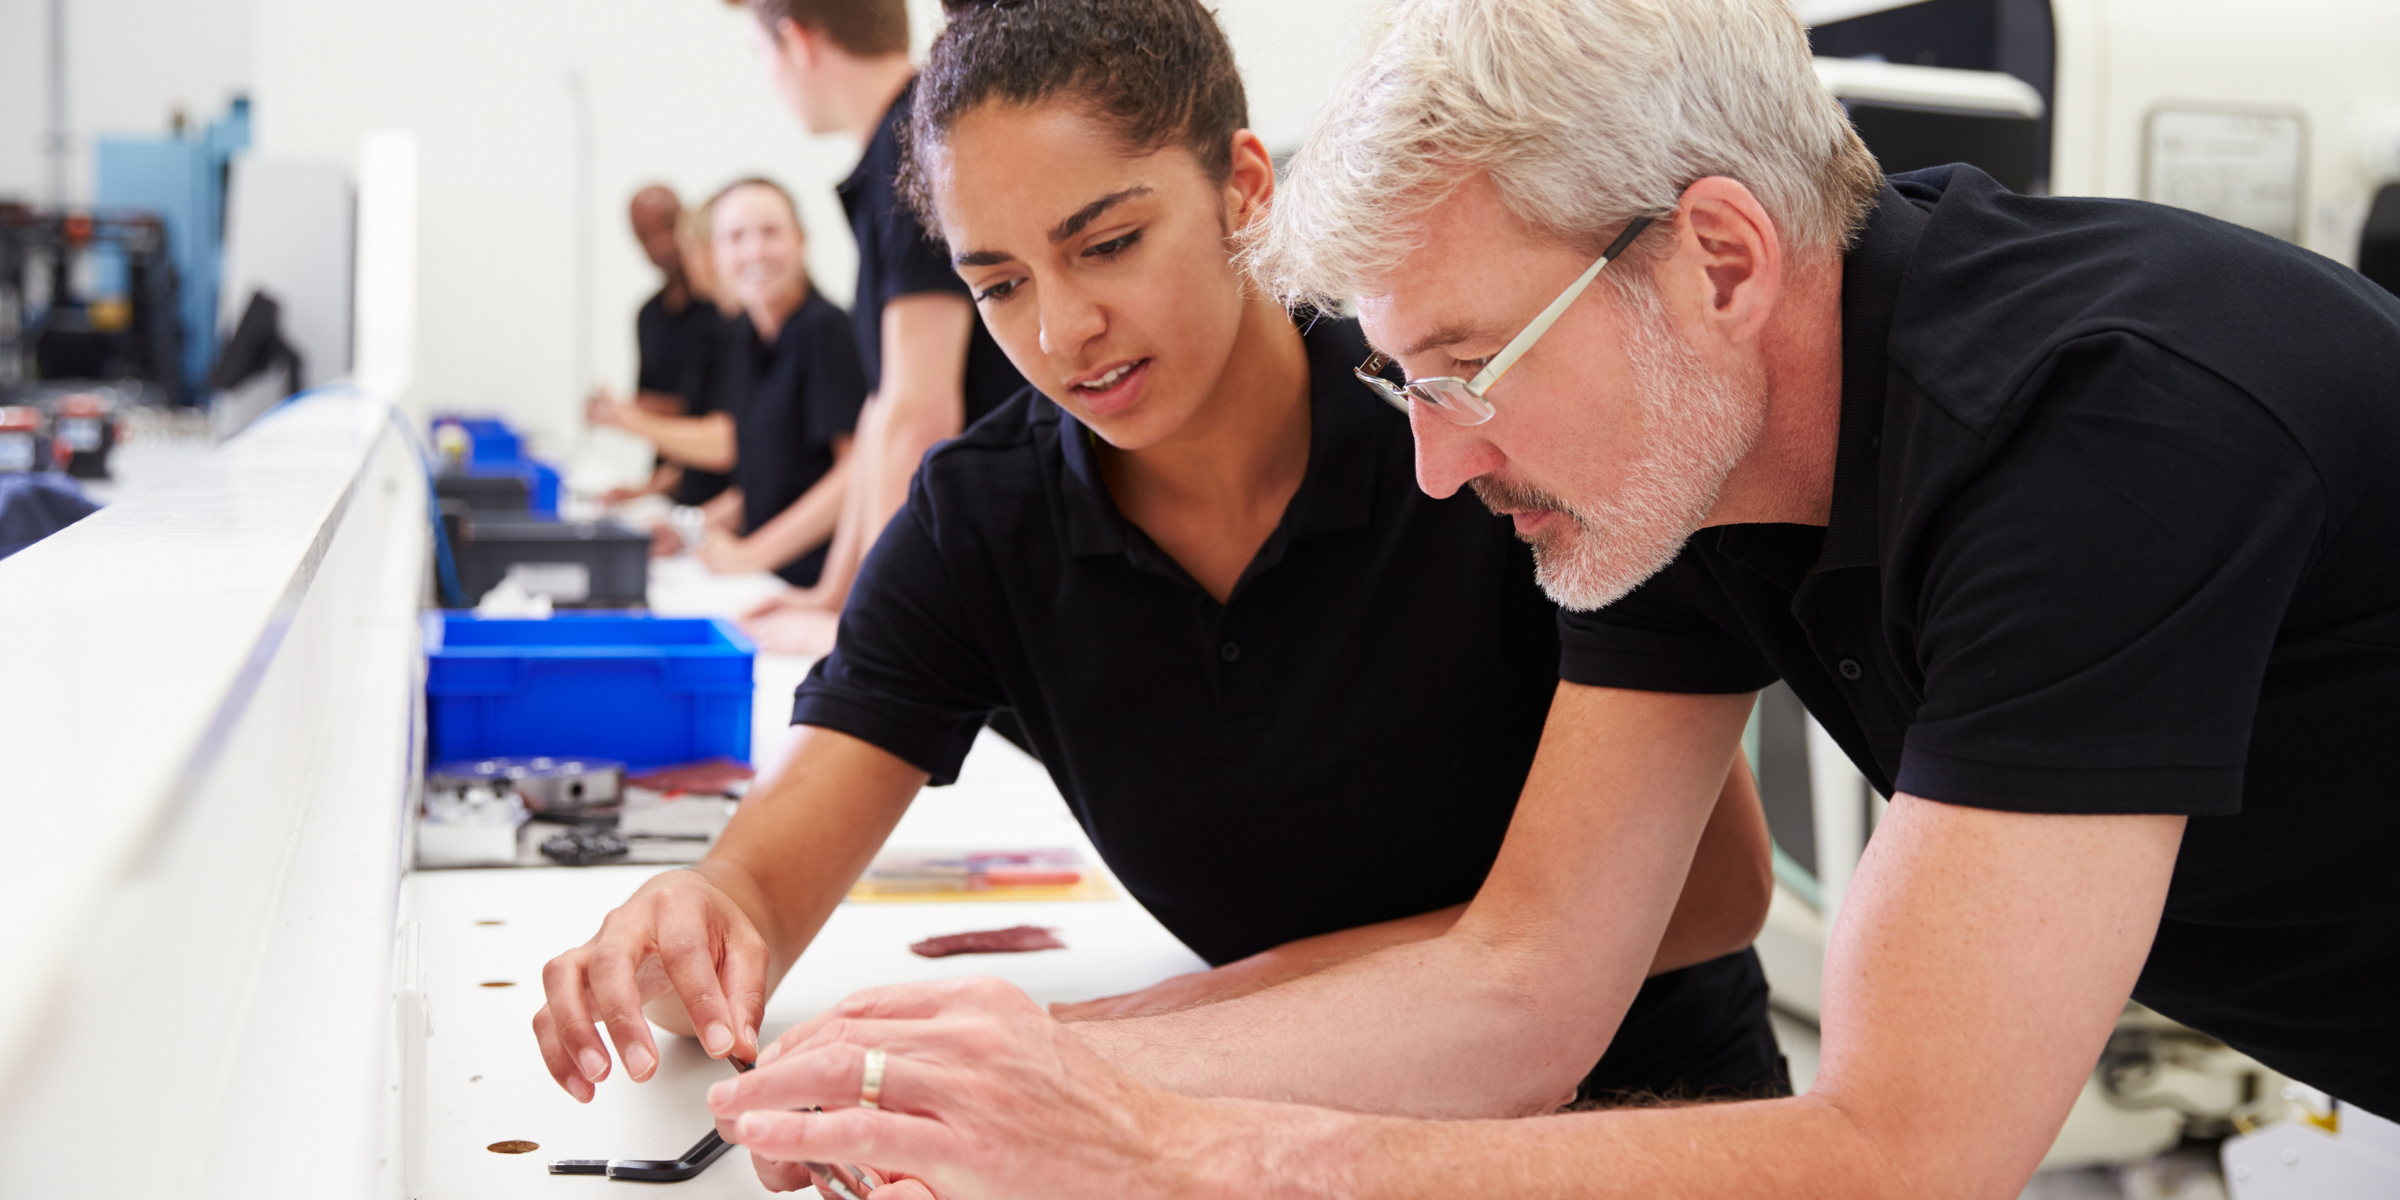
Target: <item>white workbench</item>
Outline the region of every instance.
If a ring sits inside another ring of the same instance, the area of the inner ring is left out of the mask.
[[[660,867],[598,867],[420,871],[402,885],[403,920],[415,926],[418,980],[432,1032],[423,1042],[422,1073],[411,1070],[411,1195],[422,1200],[479,1200],[483,1197],[622,1195],[643,1185],[546,1174],[551,1158],[674,1157],[711,1128],[702,1096],[730,1070],[689,1041],[659,1033],[663,1064],[652,1081],[634,1085],[617,1068],[590,1105],[578,1105],[548,1078],[529,1029],[541,1001],[540,970],[548,958],[590,937],[604,914]],[[769,1003],[764,1035],[769,1037],[860,988],[883,983],[989,974],[1015,982],[1042,1003],[1125,992],[1205,965],[1118,888],[1118,898],[1097,901],[844,904]],[[926,790],[893,834],[891,847],[1075,847],[1096,867],[1098,858],[1039,764],[986,731],[955,786]],[[653,602],[658,611],[681,615],[728,614],[774,589],[763,577],[713,579],[686,558],[655,564]],[[929,935],[1018,925],[1054,926],[1068,950],[919,959],[906,946]],[[792,689],[805,673],[808,660],[763,654],[758,661],[756,758],[769,756],[788,723]],[[691,1198],[765,1195],[738,1147],[674,1195]],[[494,1154],[485,1147],[504,1140],[535,1141],[540,1149],[521,1155]]]

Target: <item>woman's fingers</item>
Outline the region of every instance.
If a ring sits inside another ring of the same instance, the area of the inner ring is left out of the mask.
[[[711,1057],[722,1058],[740,1048],[748,1020],[735,1012],[728,988],[719,973],[718,930],[704,900],[687,899],[670,905],[663,904],[656,940],[657,954],[668,981],[690,1018],[693,1033]]]
[[[593,1083],[586,1078],[558,1036],[557,1021],[549,1006],[545,1005],[536,1015],[533,1023],[538,1045],[545,1065],[557,1083],[580,1103],[588,1103],[594,1095]]]
[[[754,1063],[760,1053],[759,1030],[768,993],[768,948],[764,940],[738,913],[729,914],[737,926],[724,932],[725,944],[720,974],[734,1020],[737,1056]]]
[[[586,975],[598,1021],[607,1029],[632,1080],[643,1081],[652,1076],[659,1061],[646,1016],[642,1011],[643,1000],[637,976],[640,961],[605,935],[601,947],[587,958]]]
[[[579,948],[556,957],[546,964],[543,973],[546,1001],[544,1012],[551,1018],[551,1031],[561,1050],[587,1084],[596,1084],[607,1077],[611,1060],[604,1043],[595,1033],[585,963],[589,955],[588,948]],[[537,1041],[542,1032],[537,1024]],[[571,1095],[577,1090],[568,1085]]]

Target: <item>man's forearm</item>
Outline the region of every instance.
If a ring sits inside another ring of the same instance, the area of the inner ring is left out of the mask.
[[[1723,791],[1748,705],[1747,696],[1678,696],[1562,685],[1506,841],[1482,889],[1458,923],[1438,938],[1382,950],[1239,999],[1159,1016],[1075,1026],[1086,1042],[1139,1079],[1186,1094],[1287,1100],[1423,1116],[1518,1116],[1557,1104],[1597,1061],[1653,962],[1703,829]]]
[[[1541,1112],[1560,1104],[1597,1058],[1643,978],[1638,966],[1605,992],[1566,1006],[1544,1001],[1541,981],[1518,967],[1542,956],[1507,954],[1454,930],[1442,937],[1393,946],[1234,1000],[1155,1016],[1073,1025],[1086,1043],[1139,1080],[1188,1095],[1256,1098],[1432,1117],[1515,1116]]]
[[[1169,1136],[1173,1154],[1193,1153],[1195,1178],[1174,1193],[1211,1200],[1328,1200],[1368,1195],[1391,1200],[1450,1200],[1465,1195],[1614,1200],[1785,1200],[1797,1196],[1837,1196],[1845,1200],[1897,1200],[1956,1194],[1891,1154],[1839,1107],[1814,1096],[1780,1100],[1557,1115],[1505,1121],[1426,1121],[1340,1114],[1287,1106],[1208,1102],[1179,1114],[1182,1128]]]

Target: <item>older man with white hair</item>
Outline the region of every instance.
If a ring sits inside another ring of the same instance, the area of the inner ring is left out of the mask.
[[[1470,485],[1536,546],[1542,582],[1567,609],[1562,690],[1500,860],[1454,929],[1238,1000],[1145,1019],[1064,1028],[990,981],[867,991],[790,1034],[711,1103],[740,1139],[777,1158],[856,1159],[918,1177],[880,1196],[1397,1196],[2014,1197],[2043,1155],[2130,995],[2376,1114],[2400,1116],[2400,809],[2382,752],[2400,715],[2400,302],[2335,264],[2213,220],[2130,202],[2016,197],[1966,166],[1885,179],[1812,73],[1804,31],[1783,0],[1404,0],[1295,162],[1253,269],[1293,300],[1355,299],[1371,340],[1406,370],[1421,486],[1439,496]],[[1641,980],[1757,688],[1785,679],[1891,803],[1843,904],[1826,963],[1823,1059],[1814,1089],[1796,1098],[1485,1121],[1551,1109]],[[870,1075],[881,1109],[856,1106]]]

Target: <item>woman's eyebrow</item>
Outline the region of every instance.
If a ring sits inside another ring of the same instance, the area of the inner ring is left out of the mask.
[[[1063,220],[1048,233],[1048,240],[1054,245],[1071,238],[1109,209],[1127,200],[1151,194],[1152,189],[1148,186],[1137,185],[1101,197],[1084,206]]]
[[[1085,205],[1053,227],[1046,236],[1054,246],[1072,237],[1110,209],[1126,201],[1152,194],[1152,189],[1145,185],[1137,185],[1101,197]],[[954,255],[952,261],[954,268],[985,267],[1015,261],[1015,256],[1005,251],[991,250],[977,250]]]

